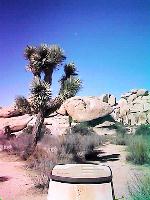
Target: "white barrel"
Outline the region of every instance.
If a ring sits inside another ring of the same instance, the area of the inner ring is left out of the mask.
[[[109,167],[107,166],[102,165],[86,164],[68,164],[64,165],[59,165],[55,166],[52,172],[51,179],[49,185],[48,196],[47,200],[113,200],[114,198],[112,180],[112,173]]]

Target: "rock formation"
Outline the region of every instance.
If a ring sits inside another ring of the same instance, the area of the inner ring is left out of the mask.
[[[143,89],[135,90],[135,89],[122,95],[120,100],[117,103],[114,95],[108,94],[102,95],[98,97],[79,97],[79,96],[68,99],[60,108],[57,112],[52,114],[47,118],[46,117],[44,123],[53,135],[60,135],[64,134],[69,126],[69,114],[75,121],[79,122],[96,120],[95,128],[100,130],[105,129],[110,129],[114,127],[116,121],[117,121],[129,126],[136,126],[142,124],[150,123],[150,94],[147,90]],[[22,116],[21,113],[16,110],[14,106],[9,107],[0,109],[0,130],[3,130],[5,126],[10,126],[11,132],[15,132],[16,136],[17,135],[21,134],[21,131],[28,126],[33,126],[35,123],[36,116],[32,116],[27,114]]]
[[[73,97],[67,100],[66,101],[57,112],[63,115],[67,114],[66,113],[78,122],[88,121],[99,118],[100,117],[104,117],[112,113],[113,112],[113,108],[107,103],[102,101],[99,97],[94,97],[90,96],[92,97]]]
[[[150,123],[150,94],[147,90],[143,89],[140,89],[138,90],[135,89],[122,95],[120,100],[119,100],[117,105],[115,108],[114,112],[114,116],[115,120],[121,122],[126,125],[136,126],[137,125]]]
[[[0,118],[7,118],[20,115],[22,114],[17,110],[16,110],[14,106],[10,106],[8,107],[0,108]]]

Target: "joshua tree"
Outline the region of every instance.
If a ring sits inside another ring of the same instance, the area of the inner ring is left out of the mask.
[[[76,77],[78,76],[74,63],[64,64],[64,74],[60,80],[60,88],[58,96],[53,99],[52,97],[51,90],[52,79],[53,71],[57,68],[63,65],[63,62],[66,58],[63,51],[59,46],[55,45],[48,46],[44,44],[37,47],[29,46],[25,49],[25,57],[28,61],[27,70],[32,72],[34,77],[31,86],[30,90],[31,94],[28,100],[24,97],[20,96],[16,98],[16,106],[21,112],[26,113],[35,113],[37,116],[36,122],[33,129],[32,133],[34,137],[33,144],[31,148],[26,156],[29,156],[34,150],[37,144],[41,137],[40,133],[42,126],[44,122],[44,118],[57,110],[62,104],[65,100],[71,97],[75,96],[81,87],[82,83],[80,79]],[[41,76],[42,72],[44,74],[44,78],[42,80]]]

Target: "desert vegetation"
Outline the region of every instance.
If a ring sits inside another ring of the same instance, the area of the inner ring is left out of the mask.
[[[27,163],[27,167],[36,170],[38,175],[34,179],[35,186],[39,188],[44,189],[48,188],[50,176],[51,171],[56,164],[79,163],[85,163],[86,161],[85,157],[88,153],[92,152],[95,148],[101,145],[103,141],[102,137],[96,134],[91,127],[87,126],[86,123],[80,123],[76,125],[69,128],[66,134],[58,137],[51,135],[49,131],[47,130],[45,126],[42,127],[40,135],[43,135],[42,139],[37,145],[32,155],[28,159]],[[33,137],[32,132],[33,127],[29,127],[23,131],[23,133],[19,137],[11,142],[12,148],[11,152],[19,156],[24,159],[24,156],[32,144]]]
[[[123,145],[127,146],[127,152],[128,152],[127,156],[127,160],[132,162],[132,163],[141,165],[150,163],[150,127],[149,125],[145,125],[143,124],[137,127],[135,131],[135,133],[130,133],[129,135],[127,129],[123,124],[119,123],[116,123],[116,132],[115,136],[111,136],[107,137],[107,140],[114,144],[119,145]]]
[[[130,193],[130,197],[129,200],[149,200],[150,198],[150,174],[147,174],[147,176],[139,177],[135,176],[133,182],[130,186],[129,189]]]

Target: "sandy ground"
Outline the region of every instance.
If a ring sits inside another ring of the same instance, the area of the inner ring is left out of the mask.
[[[25,162],[21,160],[15,156],[9,155],[5,152],[0,152],[0,177],[4,176],[8,177],[8,180],[4,182],[0,182],[0,198],[3,200],[46,200],[47,198],[47,194],[35,189],[32,179],[33,175],[34,172],[30,170],[26,170],[25,166]],[[140,171],[136,169],[138,168],[126,162],[126,158],[125,160],[126,154],[125,147],[123,146],[118,146],[110,144],[109,144],[99,148],[105,153],[102,155],[120,154],[119,160],[114,161],[110,160],[106,162],[102,163],[110,166],[113,172],[113,181],[114,185],[115,195],[117,198],[121,198],[122,196],[127,197],[128,195],[128,186],[131,180],[132,182],[133,180],[133,176]],[[99,161],[95,161],[98,162],[99,164]]]
[[[9,155],[5,152],[0,152],[0,177],[3,176],[8,177],[8,180],[3,182],[0,182],[0,198],[3,200],[46,200],[47,194],[44,194],[40,191],[36,190],[32,181],[33,173],[32,171],[26,170],[25,166],[25,162],[20,160],[15,156],[11,155]]]

